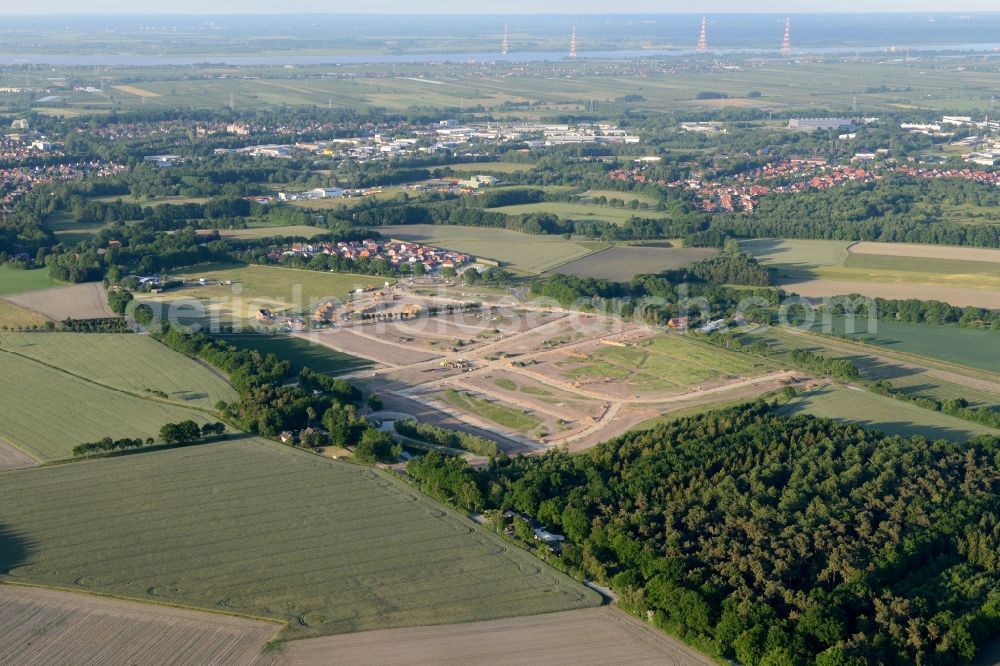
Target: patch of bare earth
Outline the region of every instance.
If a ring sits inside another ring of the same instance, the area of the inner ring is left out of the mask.
[[[377,336],[362,332],[359,327],[358,331],[343,329],[332,329],[313,332],[301,335],[309,340],[332,348],[339,351],[387,365],[398,366],[424,362],[441,357],[437,354],[429,353],[405,344],[381,339]]]
[[[108,306],[107,295],[102,283],[92,282],[44,289],[7,296],[6,300],[39,313],[52,319],[60,321],[68,318],[77,319],[91,319],[115,316]]]
[[[994,249],[901,243],[884,243],[863,241],[851,245],[848,249],[850,253],[871,255],[969,261],[988,262],[1000,263],[1000,249]]]
[[[37,461],[7,442],[0,440],[0,471],[19,469],[23,469],[39,465]]]
[[[261,621],[40,588],[0,585],[0,625],[3,636],[0,640],[0,663],[10,666],[65,664],[189,664],[193,665],[273,663],[274,657],[261,656],[261,650],[277,631],[278,625]]]
[[[667,635],[612,607],[602,607],[575,611],[468,624],[375,631],[295,641],[286,645],[279,656],[280,663],[300,666],[335,664],[398,666],[413,664],[433,665],[492,666],[534,664],[550,666],[579,666],[615,664],[621,666],[655,664],[666,666],[709,666],[715,662]]]

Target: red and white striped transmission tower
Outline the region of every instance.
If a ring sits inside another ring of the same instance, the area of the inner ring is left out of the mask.
[[[700,35],[696,47],[696,51],[700,53],[706,52],[708,50],[707,31],[707,18],[702,17]]]
[[[786,18],[784,35],[780,50],[780,51],[783,56],[787,56],[791,55],[791,49],[792,51],[790,34],[791,28],[791,18]]]
[[[570,47],[569,58],[577,58],[577,50],[576,31],[575,24],[572,29]]]
[[[508,27],[505,23],[504,29],[503,42],[502,41],[501,54],[506,56],[509,52],[509,44]]]

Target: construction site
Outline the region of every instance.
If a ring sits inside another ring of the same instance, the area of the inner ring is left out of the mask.
[[[603,315],[565,311],[526,303],[486,303],[477,308],[414,318],[358,321],[297,334],[314,342],[370,361],[376,365],[347,376],[382,398],[389,410],[443,426],[454,427],[495,439],[508,452],[523,452],[556,446],[571,450],[582,450],[658,417],[682,410],[726,403],[769,393],[797,380],[792,374],[764,359],[729,351],[680,333],[665,331]],[[441,307],[441,299],[423,303],[424,312]]]

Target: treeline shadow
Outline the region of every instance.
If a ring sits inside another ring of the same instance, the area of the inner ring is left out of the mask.
[[[0,522],[0,576],[7,575],[11,570],[28,563],[36,551],[37,543],[25,533],[14,529]]]

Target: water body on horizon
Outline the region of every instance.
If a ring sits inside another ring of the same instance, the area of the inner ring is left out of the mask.
[[[439,53],[415,54],[328,55],[192,56],[153,56],[137,54],[39,55],[29,54],[20,55],[0,54],[0,66],[22,65],[143,67],[148,66],[189,66],[211,64],[234,66],[291,66],[342,65],[479,62],[484,63],[521,63],[569,60],[568,53],[550,51],[515,53],[504,55],[496,53]],[[1000,42],[985,44],[917,45],[905,47],[835,47],[794,49],[791,55],[884,54],[894,57],[921,54],[951,54],[1000,52]],[[575,59],[606,60],[687,57],[699,55],[695,50],[648,50],[579,51]],[[710,49],[707,55],[780,56],[779,50],[745,49]]]
[[[288,65],[465,62],[524,62],[560,60],[568,56],[571,30],[576,29],[578,57],[592,59],[692,56],[703,17],[692,14],[543,15],[431,15],[157,16],[88,16],[60,17],[56,25],[51,17],[5,17],[0,28],[0,43],[6,46],[0,65],[35,64],[94,66],[143,66],[215,63],[234,65]],[[1000,13],[795,14],[790,16],[792,55],[923,51],[986,52],[1000,47]],[[719,14],[706,16],[709,53],[715,54],[778,53],[787,16],[774,14]],[[505,25],[510,35],[510,54],[500,56]]]

